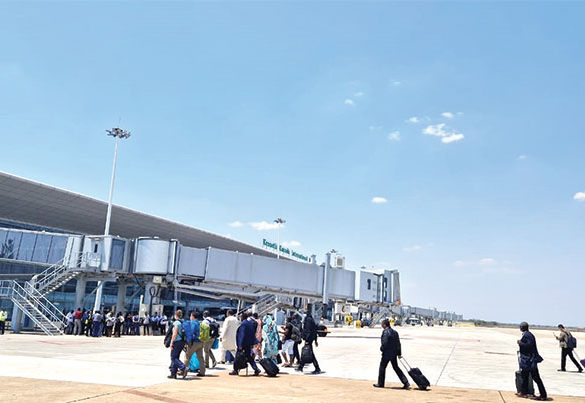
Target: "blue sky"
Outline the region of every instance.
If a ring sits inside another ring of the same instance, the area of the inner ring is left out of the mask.
[[[332,247],[343,252],[350,267],[400,268],[404,303],[458,311],[469,317],[515,322],[583,324],[584,244],[585,199],[584,129],[585,59],[583,18],[585,5],[574,2],[425,2],[332,2],[178,3],[108,2],[1,2],[0,9],[0,132],[3,148],[0,169],[106,200],[114,144],[103,131],[119,123],[134,133],[120,148],[115,202],[254,244],[277,237],[274,230],[257,230],[250,224],[285,217],[281,240],[300,243],[296,250],[321,256]]]

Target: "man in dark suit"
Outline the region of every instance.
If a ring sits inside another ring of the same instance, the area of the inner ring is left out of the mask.
[[[388,363],[391,363],[392,367],[400,380],[403,384],[403,389],[409,389],[410,387],[408,380],[398,365],[397,358],[401,357],[401,345],[399,336],[397,332],[390,328],[390,322],[386,318],[382,322],[383,332],[381,338],[381,345],[380,349],[382,353],[382,356],[379,368],[378,382],[372,386],[379,388],[384,388],[386,370]]]
[[[254,345],[258,344],[256,338],[257,322],[253,319],[249,313],[246,312],[242,314],[242,321],[236,333],[236,343],[238,351],[237,355],[242,352],[245,356],[247,361],[254,370],[254,374],[255,376],[259,375],[261,371],[258,368],[253,358],[251,351]],[[238,375],[239,371],[236,367],[236,360],[234,360],[234,370],[228,374],[233,375]]]
[[[522,387],[521,392],[516,394],[520,397],[527,397],[528,396],[529,375],[531,375],[533,380],[537,385],[539,390],[540,396],[533,399],[536,400],[547,400],[547,392],[538,371],[538,363],[542,362],[543,358],[539,355],[535,338],[533,334],[529,330],[529,326],[527,322],[523,322],[519,325],[522,332],[522,337],[518,342],[520,353],[520,360],[519,365],[522,377]]]
[[[314,371],[311,372],[311,374],[316,375],[321,373],[321,371],[313,350],[313,341],[318,348],[318,340],[317,327],[314,320],[312,316],[312,305],[308,303],[307,308],[307,313],[304,319],[302,327],[302,337],[305,342],[305,346],[309,346],[311,352],[312,358],[312,363],[314,367]],[[304,364],[301,358],[299,365],[295,370],[298,371],[303,371]]]

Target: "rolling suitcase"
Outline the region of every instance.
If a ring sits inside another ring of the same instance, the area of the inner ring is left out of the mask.
[[[408,374],[412,379],[420,390],[426,390],[430,385],[430,383],[426,377],[424,376],[419,368],[412,368],[404,358],[400,358],[401,362],[407,371]]]
[[[580,362],[581,366],[585,368],[585,359],[583,359],[581,360],[579,356],[575,350],[574,349],[574,354],[579,362]]]
[[[262,358],[259,363],[262,367],[266,373],[268,377],[275,377],[279,373],[279,369],[278,367],[271,359],[267,358]]]
[[[515,381],[517,392],[518,393],[522,393],[522,374],[521,376],[522,371],[518,369],[515,373]],[[532,377],[530,373],[528,375],[528,394],[530,395],[534,395],[534,386]],[[520,365],[520,352],[517,353],[518,357],[518,361]]]

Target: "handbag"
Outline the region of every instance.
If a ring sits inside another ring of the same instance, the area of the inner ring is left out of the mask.
[[[214,349],[218,349],[219,347],[219,338],[216,338],[211,348]]]
[[[236,356],[234,362],[234,370],[238,371],[242,369],[247,368],[248,357],[246,357],[245,351],[239,350],[236,352]]]
[[[313,362],[314,360],[313,352],[312,348],[310,344],[305,344],[302,349],[301,354],[301,364],[309,364]]]

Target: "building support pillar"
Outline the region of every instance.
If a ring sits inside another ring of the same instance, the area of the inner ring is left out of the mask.
[[[16,305],[13,306],[13,311],[11,319],[11,327],[14,333],[20,333],[22,326],[23,313],[21,309]]]
[[[151,281],[145,285],[144,299],[144,303],[147,307],[149,316],[151,315],[152,305],[154,304],[158,304],[159,299],[158,295],[159,289],[159,285],[154,283]]]

